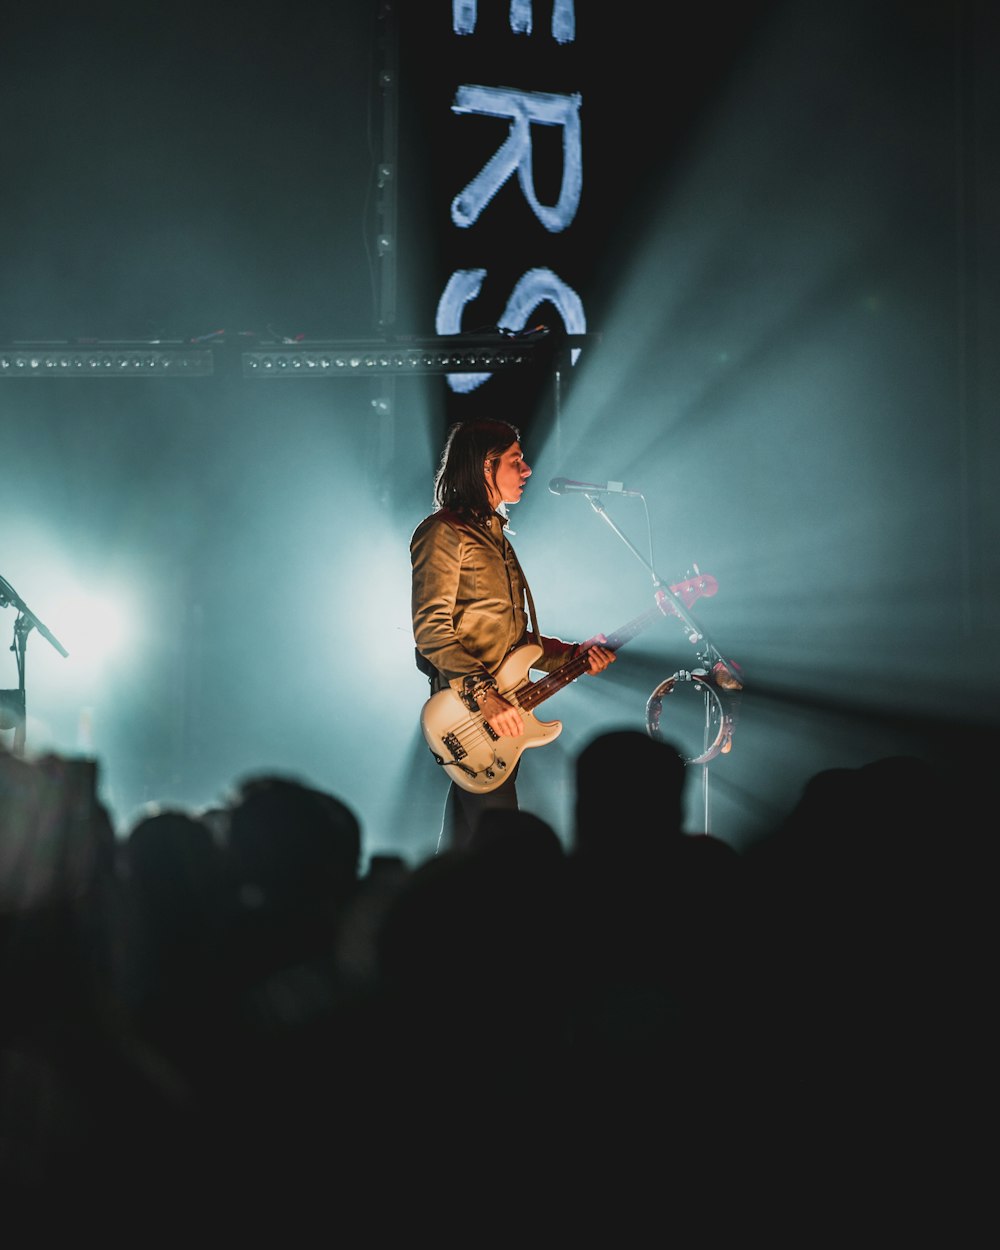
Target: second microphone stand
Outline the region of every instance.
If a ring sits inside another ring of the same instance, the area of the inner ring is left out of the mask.
[[[68,652],[49,630],[27,606],[5,579],[0,575],[0,608],[13,606],[17,611],[14,627],[14,642],[10,649],[15,652],[18,676],[18,688],[9,690],[0,690],[0,730],[14,729],[12,750],[14,755],[23,756],[25,752],[26,730],[26,690],[25,679],[27,638],[32,628],[37,628],[40,634],[64,657],[68,656]]]

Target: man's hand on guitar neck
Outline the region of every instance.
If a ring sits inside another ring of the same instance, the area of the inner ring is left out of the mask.
[[[587,671],[592,674],[599,673],[608,667],[616,658],[615,653],[603,645],[607,640],[605,634],[598,634],[580,645],[580,654],[585,653],[587,660]]]

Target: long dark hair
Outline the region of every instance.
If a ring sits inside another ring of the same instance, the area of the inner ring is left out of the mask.
[[[519,430],[508,422],[488,417],[454,423],[449,429],[434,483],[434,497],[436,508],[447,508],[461,515],[484,520],[492,513],[484,470],[486,462],[491,463],[491,478],[495,482],[497,464],[503,453],[521,438]]]

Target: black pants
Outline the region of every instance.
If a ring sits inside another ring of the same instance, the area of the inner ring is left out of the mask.
[[[452,782],[447,796],[442,827],[439,837],[437,850],[448,849],[463,849],[468,846],[481,813],[489,809],[518,810],[518,800],[515,785],[519,762],[509,777],[497,788],[485,793],[471,793]]]

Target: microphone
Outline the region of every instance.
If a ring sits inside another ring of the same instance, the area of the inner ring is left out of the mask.
[[[629,497],[642,497],[642,492],[625,489],[623,483],[616,481],[610,481],[603,483],[589,483],[576,481],[562,477],[552,478],[549,484],[549,490],[556,494],[575,493],[611,493]]]

